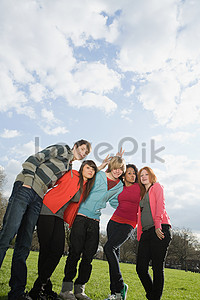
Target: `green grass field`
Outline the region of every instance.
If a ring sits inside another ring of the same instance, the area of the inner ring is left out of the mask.
[[[190,300],[200,299],[200,274],[178,270],[165,269],[165,285],[162,299],[165,300],[192,299]],[[106,298],[109,293],[109,282],[108,265],[106,261],[94,260],[93,263],[93,271],[89,282],[86,286],[86,293],[94,300],[102,300]],[[124,280],[129,286],[127,300],[139,300],[146,299],[145,294],[135,270],[135,265],[129,264],[121,264],[121,269]],[[8,282],[10,277],[10,273],[12,250],[9,249],[0,271],[0,300],[6,300],[9,289]],[[37,264],[38,252],[31,252],[27,261],[28,269],[28,275],[27,290],[30,290],[37,275]],[[54,285],[54,290],[59,294],[63,277],[63,273],[66,257],[62,257],[60,262],[52,277],[52,281]]]

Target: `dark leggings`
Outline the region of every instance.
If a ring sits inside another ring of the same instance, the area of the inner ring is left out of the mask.
[[[41,284],[45,284],[51,276],[59,262],[62,255],[64,251],[65,238],[64,221],[60,218],[56,216],[46,215],[40,215],[37,225],[37,231],[40,247],[38,263],[38,277],[34,284],[34,289],[41,289]]]
[[[170,226],[166,224],[162,224],[162,230],[165,236],[161,241],[157,236],[155,232],[155,227],[143,232],[140,239],[139,244],[138,250],[136,270],[146,292],[146,298],[152,300],[157,300],[161,299],[164,283],[164,263],[167,252],[168,247],[171,240],[171,233]],[[153,277],[153,281],[148,271],[150,259],[152,261]]]
[[[77,271],[77,265],[82,253],[81,261],[78,269],[78,276],[76,279],[75,284],[83,284],[87,283],[90,277],[92,269],[92,261],[95,254],[98,248],[99,238],[99,222],[95,220],[81,215],[77,215],[72,226],[70,237],[70,241],[69,252],[65,267],[65,273],[64,282],[72,282],[76,275]]]
[[[119,254],[120,246],[128,239],[133,228],[131,225],[127,224],[123,224],[110,220],[108,223],[107,228],[107,232],[108,240],[105,245],[104,247],[104,251],[106,255],[109,265],[110,282],[110,286],[111,294],[115,294],[115,292],[119,293],[123,288],[124,284],[119,264]]]

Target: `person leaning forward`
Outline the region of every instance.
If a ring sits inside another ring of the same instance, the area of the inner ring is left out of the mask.
[[[22,165],[22,171],[16,178],[11,195],[9,199],[7,209],[3,221],[3,226],[0,232],[0,268],[2,264],[7,250],[13,238],[17,233],[12,261],[11,276],[9,283],[11,289],[7,296],[9,300],[31,299],[25,292],[27,273],[26,260],[29,254],[32,240],[32,236],[41,208],[44,195],[56,182],[60,178],[69,170],[72,168],[72,162],[76,160],[81,160],[87,156],[91,150],[91,144],[85,140],[79,140],[74,145],[72,149],[67,145],[52,145],[39,152],[34,155],[31,155]]]

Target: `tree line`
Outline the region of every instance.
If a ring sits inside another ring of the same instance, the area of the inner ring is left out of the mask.
[[[189,228],[172,228],[173,237],[168,250],[166,261],[165,263],[166,267],[180,269],[188,271],[200,272],[200,244],[196,236],[192,232]],[[133,230],[129,238],[120,248],[120,261],[128,263],[136,263],[136,258],[138,245],[137,236],[137,231]],[[0,169],[0,228],[3,222],[3,218],[6,208],[7,204],[7,200],[3,196],[3,188],[6,181],[6,177],[4,171]],[[100,232],[100,237],[99,248],[95,257],[101,259],[106,259],[103,251],[103,247],[107,240],[106,234]],[[31,250],[35,251],[39,251],[39,245],[36,230],[33,235],[33,238]],[[68,250],[69,238],[70,230],[66,224],[66,244],[64,253],[67,254]],[[15,242],[13,240],[12,244]]]

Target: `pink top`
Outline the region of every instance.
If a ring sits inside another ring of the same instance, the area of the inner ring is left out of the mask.
[[[112,217],[111,216],[111,220],[121,223],[129,224],[134,227],[136,226],[137,222],[137,215],[140,198],[140,188],[138,183],[134,183],[134,184],[128,187],[124,186],[123,191],[119,194],[118,199],[119,204]]]
[[[155,229],[160,228],[161,230],[161,224],[167,224],[171,225],[169,216],[167,214],[165,207],[165,201],[163,187],[157,181],[149,190],[149,199],[152,216],[154,221]],[[138,212],[138,218],[137,237],[139,241],[142,233],[141,216],[140,206],[139,205]]]

